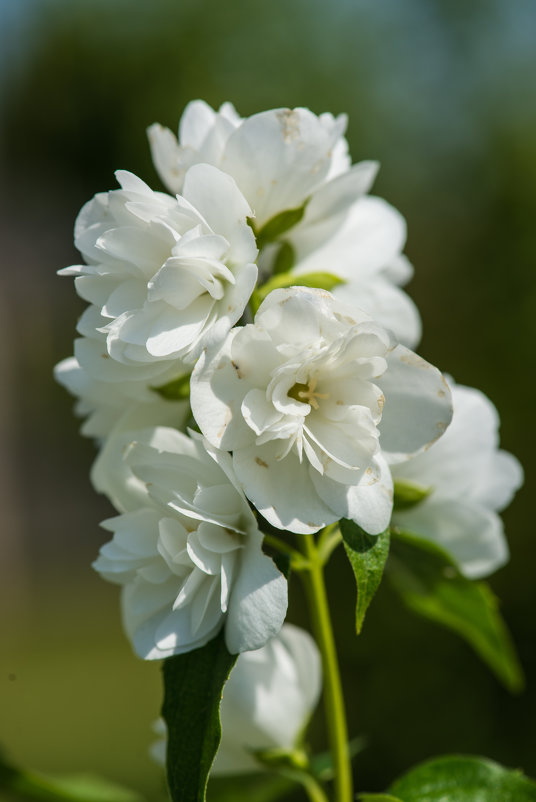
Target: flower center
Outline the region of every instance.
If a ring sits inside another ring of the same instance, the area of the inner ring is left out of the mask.
[[[316,391],[317,381],[317,377],[309,378],[308,384],[302,383],[297,383],[288,391],[287,395],[292,398],[298,401],[308,403],[316,410],[319,408],[318,399],[329,399],[329,393],[320,393]]]

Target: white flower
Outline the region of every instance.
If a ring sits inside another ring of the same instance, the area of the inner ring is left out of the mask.
[[[125,460],[137,483],[131,487],[132,503],[126,503],[127,512],[102,524],[115,535],[103,548],[94,566],[105,579],[124,585],[122,597],[124,625],[138,655],[146,659],[159,659],[192,650],[205,644],[225,625],[226,645],[232,653],[258,648],[279,631],[287,611],[287,582],[262,550],[262,537],[247,503],[234,478],[229,456],[210,448],[206,450],[201,438],[193,434],[191,438],[172,429],[157,428],[140,432],[138,440],[126,451]],[[125,487],[124,499],[130,490]]]
[[[106,348],[106,335],[98,330],[105,322],[96,307],[90,305],[82,315],[77,327],[83,336],[75,341],[75,356],[63,360],[55,366],[54,373],[56,380],[78,399],[75,409],[76,413],[87,418],[81,429],[83,434],[101,439],[106,437],[117,427],[123,427],[120,421],[127,416],[129,428],[137,429],[145,426],[168,425],[180,428],[185,421],[188,405],[183,401],[168,401],[153,389],[166,384],[184,373],[185,369],[180,361],[168,362],[157,361],[143,365],[125,365],[110,359]]]
[[[194,165],[185,177],[182,197],[174,198],[163,193],[156,193],[132,174],[120,170],[116,174],[122,189],[98,195],[82,209],[75,226],[75,243],[88,263],[59,271],[64,275],[74,275],[78,294],[96,307],[103,319],[99,331],[105,333],[107,353],[122,365],[148,367],[153,372],[159,369],[157,362],[194,361],[202,348],[221,339],[242,314],[254,287],[257,276],[255,239],[246,219],[251,210],[231,178],[210,165]]]
[[[186,169],[196,162],[207,162],[223,169],[233,177],[254,211],[256,229],[280,212],[300,207],[307,201],[302,220],[262,248],[259,263],[261,279],[266,280],[271,275],[281,240],[292,246],[295,259],[293,271],[298,275],[314,272],[329,272],[344,280],[345,284],[334,289],[334,295],[344,302],[364,309],[409,347],[416,347],[421,335],[421,324],[415,304],[395,285],[404,283],[411,277],[411,267],[401,256],[406,234],[404,221],[400,214],[381,199],[367,196],[378,169],[377,162],[365,161],[350,167],[347,143],[343,136],[347,118],[324,114],[317,117],[306,109],[279,109],[264,112],[242,120],[230,104],[224,104],[217,113],[202,101],[194,101],[187,106],[180,123],[178,141],[172,132],[156,124],[149,129],[153,158],[162,180],[171,191],[180,192]]]
[[[334,118],[329,112],[317,116],[306,108],[268,110],[242,120],[228,102],[216,113],[203,101],[198,100],[188,104],[180,121],[178,142],[172,131],[155,124],[148,131],[154,163],[165,185],[174,193],[182,191],[185,172],[193,163],[204,162],[215,165],[232,176],[253,210],[257,229],[281,211],[298,208],[313,194],[350,167],[346,141],[343,136],[347,122],[345,114]],[[345,186],[362,183],[362,165],[357,165],[358,177],[345,178]],[[345,194],[338,187],[337,195],[340,200]],[[365,163],[367,171],[371,163]]]
[[[383,326],[392,331],[397,339],[410,348],[416,347],[421,337],[421,324],[418,311],[412,300],[396,285],[403,285],[412,277],[413,268],[402,254],[406,238],[406,224],[401,214],[381,198],[361,194],[338,219],[328,217],[323,225],[312,215],[314,211],[313,202],[307,207],[303,220],[285,235],[285,240],[293,246],[296,261],[292,270],[297,276],[317,272],[329,272],[345,282],[332,290],[334,297],[352,307],[356,306],[364,310]],[[327,228],[328,221],[332,234]]]
[[[402,464],[393,467],[393,478],[415,484],[430,491],[429,495],[415,506],[406,510],[397,510],[393,515],[393,523],[401,528],[434,541],[451,553],[466,576],[476,578],[487,575],[505,563],[509,556],[501,519],[496,513],[506,507],[523,480],[523,472],[518,460],[510,454],[498,448],[499,417],[492,402],[479,390],[451,383],[454,411],[453,420],[445,435],[427,451]]]
[[[451,420],[450,393],[439,371],[401,345],[392,344],[389,334],[364,313],[346,308],[326,292],[299,287],[271,292],[258,310],[254,324],[232,330],[217,353],[203,353],[191,377],[191,408],[202,432],[212,444],[232,452],[234,470],[249,499],[273,526],[308,534],[342,517],[351,518],[371,534],[382,532],[389,523],[392,506],[392,482],[386,460],[401,461],[424,448],[441,434]]]
[[[100,439],[107,437],[123,418],[126,411],[136,418],[134,429],[148,425],[172,425],[179,428],[184,420],[188,404],[184,401],[170,401],[163,398],[153,391],[137,382],[117,382],[109,383],[92,379],[81,366],[75,357],[70,357],[63,360],[55,366],[54,373],[56,380],[78,399],[75,408],[76,415],[87,418],[81,428],[82,434]]]
[[[286,623],[278,635],[259,650],[241,654],[224,688],[221,709],[222,737],[211,774],[218,775],[254,772],[262,769],[262,764],[255,760],[252,752],[276,748],[291,751],[300,745],[300,739],[319,698],[322,680],[320,655],[314,640],[306,631]],[[166,738],[153,745],[150,752],[158,763],[165,764]],[[166,727],[161,719],[157,724],[159,734],[165,735]]]

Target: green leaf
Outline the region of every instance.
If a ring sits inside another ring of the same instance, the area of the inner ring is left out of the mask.
[[[389,529],[378,535],[369,535],[354,522],[346,519],[341,519],[340,527],[346,552],[353,569],[357,586],[356,621],[356,631],[358,635],[361,631],[366,612],[380,584],[389,551],[390,534]]]
[[[219,635],[201,648],[165,660],[163,665],[164,687],[164,699],[162,712],[168,731],[167,768],[168,781],[172,799],[176,802],[204,802],[209,772],[221,738],[219,707],[224,685],[237,658],[227,651],[222,630]]]
[[[299,207],[282,211],[270,219],[257,231],[256,230],[254,218],[249,218],[248,221],[256,234],[257,246],[259,250],[267,244],[275,241],[283,234],[300,222],[303,217],[308,201],[308,199]]]
[[[401,510],[408,509],[415,506],[427,497],[433,488],[426,488],[415,483],[403,480],[394,480],[394,510]]]
[[[507,769],[490,760],[480,757],[452,755],[440,757],[425,762],[412,769],[400,779],[394,782],[389,791],[406,802],[536,802],[536,783],[524,776],[520,771]]]
[[[190,380],[191,374],[187,373],[182,375],[175,379],[159,387],[153,387],[152,390],[157,393],[163,398],[170,401],[188,400],[190,396]]]
[[[435,544],[409,533],[393,530],[388,575],[394,587],[411,610],[454,631],[466,640],[505,686],[514,693],[523,688],[523,674],[506,626],[499,612],[497,600],[487,583],[470,580],[462,576],[451,557]]]
[[[250,299],[250,303],[253,315],[255,314],[260,305],[270,292],[276,289],[284,288],[292,286],[303,286],[327,290],[328,291],[341,284],[345,283],[344,280],[332,274],[324,272],[318,272],[301,275],[297,275],[290,272],[273,275],[267,282],[256,289],[253,293]]]
[[[141,802],[142,798],[138,793],[95,775],[87,774],[57,776],[21,769],[6,762],[0,756],[0,791],[7,791],[14,795],[14,799],[19,798],[23,800],[47,800],[51,802],[55,800],[67,802]]]
[[[273,264],[273,273],[276,274],[287,273],[292,269],[295,263],[295,251],[293,247],[289,242],[283,241],[280,246]]]

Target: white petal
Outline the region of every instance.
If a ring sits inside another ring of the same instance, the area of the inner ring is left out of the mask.
[[[366,195],[357,200],[350,209],[341,226],[333,234],[330,222],[328,230],[323,225],[297,228],[295,232],[290,232],[289,238],[297,253],[297,263],[293,271],[299,274],[320,271],[327,271],[349,280],[367,277],[377,274],[397,257],[404,246],[406,235],[406,223],[400,213],[382,199]]]
[[[403,461],[435,441],[444,433],[452,417],[451,393],[440,372],[435,367],[403,346],[399,344],[388,356],[388,369],[377,381],[378,386],[383,390],[386,400],[380,426],[380,444],[383,452],[389,461],[394,463]]]
[[[276,459],[281,447],[276,441],[260,446],[256,446],[235,450],[232,458],[236,474],[244,489],[245,494],[266,519],[276,527],[304,534],[315,532],[337,519],[337,514],[320,499],[311,479],[308,461],[301,463],[293,452],[281,460]]]
[[[523,469],[517,458],[505,451],[499,450],[494,453],[488,464],[487,469],[475,478],[477,484],[474,491],[475,500],[493,510],[499,511],[505,508],[510,502],[514,494],[523,484],[524,476]]]
[[[184,177],[185,167],[181,169],[181,155],[176,136],[167,128],[155,123],[149,127],[147,131],[153,162],[158,173],[162,181],[170,191],[176,194],[181,192]]]
[[[257,254],[254,234],[245,219],[253,213],[232,177],[207,164],[197,164],[188,170],[184,182],[183,195],[203,216],[213,231],[225,237],[230,245],[227,258],[230,262],[243,263],[254,262]]]
[[[367,312],[383,326],[393,332],[399,342],[411,348],[416,347],[421,339],[422,327],[419,313],[415,304],[407,294],[380,276],[361,281],[356,280],[337,286],[333,289],[334,297],[351,307],[358,306]]]
[[[230,652],[234,653],[257,649],[278,633],[286,616],[288,602],[287,593],[287,581],[269,557],[262,552],[262,535],[258,532],[252,532],[248,535],[242,555],[241,564],[232,589],[225,629],[225,641]]]
[[[339,130],[335,123],[329,131],[315,115],[306,109],[277,109],[254,115],[246,120],[229,138],[221,163],[222,169],[232,174],[254,210],[257,225],[261,226],[274,215],[284,210],[298,207],[325,178],[329,170],[331,162],[331,149],[340,136]]]
[[[393,485],[390,472],[386,462],[380,455],[374,459],[376,470],[370,474],[366,473],[359,483],[354,485],[343,485],[328,478],[312,474],[313,481],[318,493],[330,506],[335,511],[338,518],[347,518],[354,521],[370,534],[379,534],[387,528],[390,522],[393,502]],[[379,472],[379,479],[375,479]]]
[[[241,331],[237,329],[231,332],[221,349],[215,353],[202,353],[191,376],[191,396],[190,400],[193,414],[204,436],[215,446],[230,450],[250,443],[251,431],[243,419],[241,412],[242,398],[250,387],[240,370],[234,363],[231,355],[233,339]],[[242,390],[242,384],[248,385]]]
[[[314,238],[320,231],[323,240],[330,238],[340,226],[342,222],[342,218],[359,197],[365,194],[370,189],[378,170],[378,162],[365,161],[354,165],[347,171],[324,183],[314,190],[310,200],[307,205],[303,219],[292,231],[290,236],[293,240],[300,237],[299,231],[308,227]]]

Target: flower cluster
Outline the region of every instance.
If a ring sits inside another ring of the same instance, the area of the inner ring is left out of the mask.
[[[137,653],[146,660],[167,657],[202,647],[223,628],[227,647],[233,653],[261,650],[240,664],[258,666],[260,676],[278,649],[290,649],[289,631],[277,641],[287,610],[286,580],[262,546],[267,527],[307,536],[345,517],[375,536],[393,524],[441,543],[469,577],[485,575],[505,561],[507,551],[497,511],[505,506],[522,479],[516,459],[498,450],[497,417],[492,405],[477,391],[449,384],[436,368],[414,353],[422,331],[416,306],[401,288],[413,274],[404,253],[405,225],[401,215],[383,200],[369,194],[378,166],[368,160],[351,166],[345,134],[346,119],[301,108],[271,110],[242,119],[229,103],[216,110],[197,100],[184,111],[178,135],[154,124],[148,134],[155,166],[168,192],[157,192],[131,173],[118,171],[119,189],[96,195],[78,214],[74,239],[85,263],[59,271],[74,278],[77,293],[89,304],[78,325],[74,355],[57,365],[56,376],[77,398],[77,412],[87,418],[82,432],[98,439],[99,453],[91,474],[95,487],[108,496],[119,514],[102,525],[114,534],[94,564],[104,578],[122,585],[123,623]],[[421,488],[422,501],[409,509],[392,511],[397,481]],[[273,745],[295,740],[296,732],[268,739]],[[303,710],[309,710],[318,688],[314,682]]]

